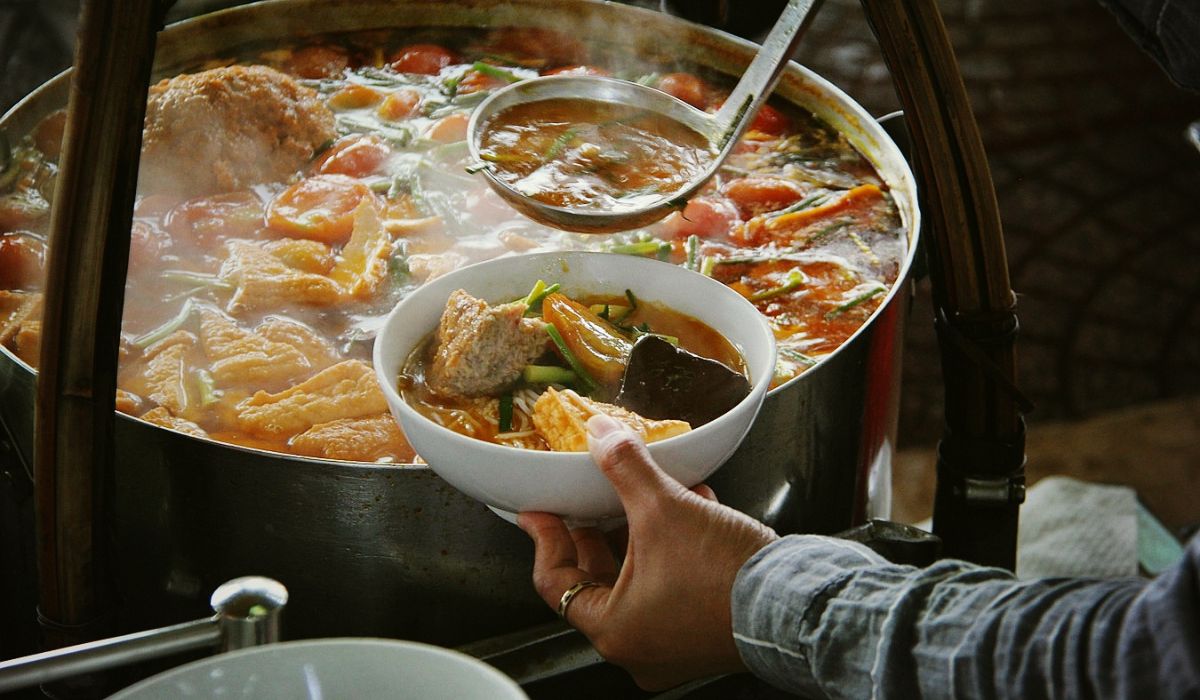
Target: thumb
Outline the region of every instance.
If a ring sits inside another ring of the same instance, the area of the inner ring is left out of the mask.
[[[588,419],[588,447],[593,459],[611,483],[627,509],[652,500],[661,495],[682,489],[681,485],[660,469],[651,456],[642,438],[622,423],[607,415],[597,414]]]

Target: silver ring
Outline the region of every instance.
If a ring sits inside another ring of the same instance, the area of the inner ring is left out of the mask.
[[[583,580],[573,585],[564,592],[559,602],[557,610],[557,614],[560,619],[566,620],[566,614],[568,607],[576,595],[587,588],[601,586],[602,584],[598,582],[589,580]]]

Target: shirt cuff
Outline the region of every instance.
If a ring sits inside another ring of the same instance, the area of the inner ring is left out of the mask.
[[[852,570],[888,563],[885,559],[861,544],[834,538],[810,535],[793,535],[781,539],[762,549],[744,564],[737,576],[732,595],[732,617],[735,642],[743,661],[751,672],[775,686],[801,695],[821,695],[810,662],[809,650],[815,638],[815,620],[805,620],[814,603],[823,593],[843,580]]]

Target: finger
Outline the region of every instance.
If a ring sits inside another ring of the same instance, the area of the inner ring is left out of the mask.
[[[587,424],[589,450],[594,460],[611,483],[628,511],[630,506],[646,503],[663,494],[682,487],[662,471],[654,462],[641,438],[622,424],[609,416],[599,414],[590,417]]]
[[[599,627],[602,616],[612,591],[608,585],[601,585],[584,588],[576,593],[569,602],[562,618],[570,625],[590,638]],[[556,600],[561,601],[562,596],[571,586],[566,586]],[[555,602],[556,611],[559,603]],[[575,581],[572,586],[579,582]]]
[[[576,569],[578,559],[574,541],[565,523],[557,516],[548,513],[534,512],[525,512],[518,515],[517,524],[534,541],[535,551],[534,576],[540,570],[544,571],[565,568]]]
[[[590,578],[610,585],[615,581],[618,569],[615,557],[603,533],[598,528],[578,528],[571,531],[577,553],[578,567],[589,574]]]
[[[720,503],[713,489],[704,483],[700,483],[690,489],[695,494],[706,500]]]

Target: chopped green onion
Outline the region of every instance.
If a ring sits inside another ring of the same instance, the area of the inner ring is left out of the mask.
[[[882,286],[877,286],[842,304],[825,314],[826,320],[831,319],[845,312],[862,304],[880,294],[886,292],[886,288]]]
[[[572,370],[562,367],[550,365],[527,365],[522,372],[522,378],[525,383],[545,385],[551,384],[570,385],[578,382],[578,377]]]
[[[633,82],[649,87],[656,87],[660,81],[661,77],[659,73],[650,73],[639,76],[632,81]]]
[[[513,395],[510,393],[505,393],[499,398],[498,414],[498,432],[503,433],[509,433],[512,429],[513,407]]]
[[[829,198],[826,193],[820,192],[811,195],[796,203],[784,209],[768,214],[769,218],[776,218],[788,214],[800,211],[823,204]]]
[[[493,163],[485,162],[478,162],[464,167],[465,172],[472,175],[487,170],[494,168]]]
[[[698,269],[698,254],[700,241],[698,236],[693,234],[688,237],[685,248],[686,254],[685,267],[690,270],[694,271]]]
[[[542,279],[538,279],[531,290],[524,299],[523,303],[528,307],[532,305],[534,299],[544,291],[547,287],[546,283]]]
[[[807,245],[812,245],[820,242],[825,238],[847,227],[850,222],[841,221],[826,226],[814,233],[806,242]]]
[[[219,401],[223,393],[215,388],[215,381],[211,373],[204,369],[198,369],[195,374],[200,397],[201,407],[206,408]]]
[[[749,300],[753,302],[757,302],[777,297],[790,292],[798,288],[807,282],[807,278],[799,268],[793,268],[787,274],[783,283],[779,286],[756,293],[750,296]]]
[[[707,277],[712,277],[717,259],[712,256],[702,256],[699,272]]]
[[[540,280],[538,281],[543,285],[542,289],[536,291],[536,293],[532,292],[526,299],[527,314],[535,314],[540,313],[542,304],[546,297],[560,290],[562,286],[557,283],[547,286]]]
[[[473,69],[488,76],[506,81],[510,83],[520,82],[524,79],[511,72],[482,61],[476,61],[472,66]]]
[[[669,254],[671,247],[669,243],[655,239],[643,241],[631,243],[615,245],[608,248],[608,252],[619,254],[646,256],[661,256],[664,252]]]
[[[225,281],[214,275],[183,270],[166,270],[161,273],[161,278],[168,280],[200,285],[204,287],[213,287],[221,289],[232,289],[233,285]]]
[[[815,365],[817,363],[817,359],[795,350],[786,348],[779,349],[779,354],[793,360],[809,366]]]
[[[158,327],[134,339],[131,343],[139,348],[144,349],[165,338],[183,326],[190,316],[193,309],[193,303],[190,298],[184,304],[177,315]]]
[[[589,395],[599,387],[598,383],[593,379],[579,360],[566,344],[558,330],[551,324],[546,324],[545,329],[563,357],[577,376],[581,385]]]
[[[577,130],[573,128],[569,128],[558,136],[543,156],[545,160],[551,160],[557,157],[577,136]]]

